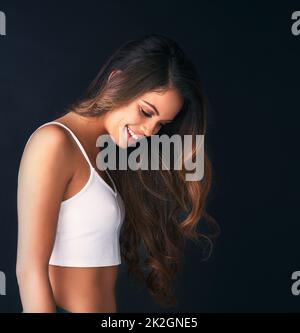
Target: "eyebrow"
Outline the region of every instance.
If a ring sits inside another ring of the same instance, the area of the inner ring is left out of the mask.
[[[141,100],[144,102],[154,109],[157,115],[160,115],[158,109],[154,106],[156,105],[150,104],[152,103],[145,101],[147,100]],[[162,121],[170,122],[174,119],[169,119],[171,120],[164,120]]]

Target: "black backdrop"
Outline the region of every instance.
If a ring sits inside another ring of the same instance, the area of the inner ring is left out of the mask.
[[[0,145],[1,149],[0,270],[5,272],[7,281],[7,296],[0,296],[0,312],[20,312],[21,307],[15,275],[17,232],[16,194],[18,165],[27,138],[37,126],[56,117],[82,93],[109,55],[124,42],[147,33],[163,33],[175,39],[196,64],[201,75],[210,104],[210,119],[208,133],[206,137],[214,170],[214,182],[209,202],[209,212],[219,221],[222,232],[212,257],[206,262],[199,261],[199,249],[190,242],[186,248],[184,269],[178,283],[179,306],[166,311],[191,312],[242,312],[299,311],[300,298],[291,294],[291,273],[300,269],[299,241],[300,231],[298,210],[299,192],[297,131],[299,122],[299,82],[300,36],[291,34],[292,12],[300,9],[300,2],[246,1],[93,1],[72,2],[52,1],[35,2],[10,0],[0,2],[0,10],[6,13],[7,35],[0,37],[0,104],[1,118]],[[165,311],[154,303],[145,288],[139,288],[126,277],[126,266],[122,264],[117,290],[119,312],[154,312]]]

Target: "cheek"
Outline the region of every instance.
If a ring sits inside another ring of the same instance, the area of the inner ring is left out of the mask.
[[[124,112],[119,111],[115,111],[115,112],[111,114],[107,121],[108,125],[108,127],[111,133],[112,132],[117,131],[119,127],[124,127],[126,123],[125,122]]]
[[[136,113],[138,112],[133,112],[125,114],[120,123],[121,124],[124,126],[128,124],[129,125],[137,125],[141,123],[141,117]]]
[[[141,124],[143,119],[142,118],[138,111],[134,107],[132,108],[128,108],[116,111],[112,113],[108,120],[109,126],[108,126],[110,133],[118,132],[118,129],[122,129],[123,128],[127,125],[136,126]]]

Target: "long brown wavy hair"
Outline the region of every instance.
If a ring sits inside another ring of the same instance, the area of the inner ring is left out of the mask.
[[[177,274],[182,268],[185,241],[189,239],[195,241],[210,253],[219,231],[218,223],[206,212],[205,204],[212,181],[212,165],[204,149],[204,177],[199,181],[185,181],[186,170],[129,170],[109,170],[124,201],[126,214],[120,235],[121,256],[128,263],[128,274],[139,281],[144,282],[156,302],[164,307],[177,305],[177,300],[173,291],[173,283]],[[116,50],[103,66],[82,97],[70,106],[68,110],[88,117],[96,117],[128,103],[146,93],[151,91],[162,92],[172,87],[178,89],[184,100],[183,107],[172,122],[162,126],[157,135],[166,134],[170,136],[174,134],[185,135],[205,135],[207,126],[207,104],[197,70],[175,41],[164,35],[158,34],[149,34],[138,39],[129,41]],[[197,230],[201,222],[205,223],[206,233]],[[196,153],[195,141],[193,142],[192,157],[194,161]],[[114,70],[121,70],[109,80],[110,73]],[[128,147],[128,153],[137,147]]]

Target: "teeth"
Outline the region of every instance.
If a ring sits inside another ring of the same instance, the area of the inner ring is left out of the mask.
[[[128,131],[132,137],[136,140],[140,139],[139,138],[139,136],[134,133],[128,126],[126,126]]]

